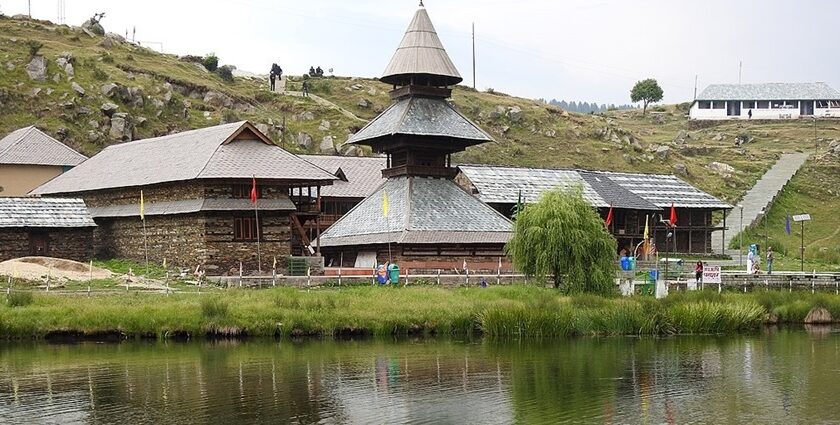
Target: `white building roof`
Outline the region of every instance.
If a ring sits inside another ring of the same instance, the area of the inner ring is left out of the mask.
[[[825,83],[819,82],[815,83],[772,83],[750,84],[711,84],[698,95],[697,100],[823,100],[840,100],[840,93]]]

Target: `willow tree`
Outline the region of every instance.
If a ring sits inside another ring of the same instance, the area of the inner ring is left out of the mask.
[[[590,293],[607,294],[614,291],[616,241],[608,232],[598,212],[583,197],[582,188],[577,187],[563,190],[557,189],[544,193],[537,203],[529,205],[520,211],[515,219],[513,236],[505,248],[517,270],[529,276],[541,279],[548,277],[552,279],[556,288],[560,288],[567,293]]]

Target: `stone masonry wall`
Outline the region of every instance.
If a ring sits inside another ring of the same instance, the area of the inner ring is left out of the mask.
[[[240,242],[234,241],[234,217],[244,216],[252,217],[254,213],[242,212],[234,213],[207,213],[205,230],[206,252],[208,265],[207,270],[208,275],[221,275],[233,273],[238,274],[239,262],[243,262],[243,268],[246,274],[257,271],[257,242]],[[262,269],[264,273],[272,268],[274,256],[278,262],[278,269],[285,268],[291,247],[291,228],[288,213],[280,212],[269,212],[261,211],[259,217],[262,227],[262,234],[260,240],[260,249]]]
[[[160,263],[166,258],[168,265],[193,268],[208,258],[204,241],[204,219],[199,213],[167,216],[146,216],[146,229],[149,261]],[[144,261],[144,247],[143,224],[139,217],[128,217],[112,219],[98,219],[97,238],[97,256],[105,258],[123,258]]]
[[[48,256],[67,259],[84,262],[89,261],[93,256],[93,228],[75,228],[71,229],[44,229],[42,233],[46,234],[48,238]],[[30,256],[30,230],[15,228],[13,229],[0,229],[0,261],[4,261],[9,259]]]

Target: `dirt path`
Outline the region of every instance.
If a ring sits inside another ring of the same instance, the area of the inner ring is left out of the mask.
[[[86,281],[93,279],[106,279],[115,275],[108,270],[95,267],[91,269],[91,265],[69,260],[47,257],[24,257],[5,261],[0,264],[0,275],[29,280],[42,280],[48,277],[59,280]]]
[[[331,109],[336,110],[346,117],[366,124],[369,121],[355,115],[354,113],[332,102],[317,95],[309,93],[307,97],[311,99],[320,105]],[[287,81],[287,76],[282,76],[280,80],[275,82],[275,92],[282,95],[297,97],[304,97],[302,91],[292,91],[286,89]]]

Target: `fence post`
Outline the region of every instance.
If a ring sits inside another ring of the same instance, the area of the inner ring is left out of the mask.
[[[835,293],[836,295],[840,294],[840,281],[835,280]]]
[[[792,291],[792,278],[789,278],[789,293],[793,292]]]
[[[722,293],[722,281],[718,283],[718,292],[719,294]]]
[[[311,266],[307,268],[307,292],[309,292],[311,285]]]
[[[441,276],[441,270],[439,269],[437,269],[437,284],[438,286],[441,285],[440,274]]]
[[[338,271],[338,282],[339,290],[342,284],[342,268],[340,264]]]
[[[89,298],[91,295],[91,287],[89,284],[87,287],[87,294]]]
[[[407,287],[409,283],[409,268],[406,268],[406,275],[405,280],[404,287]]]
[[[469,286],[469,269],[465,269],[465,285],[468,286]]]
[[[811,293],[814,294],[815,292],[815,278],[812,278],[811,283],[812,288],[811,289]]]

